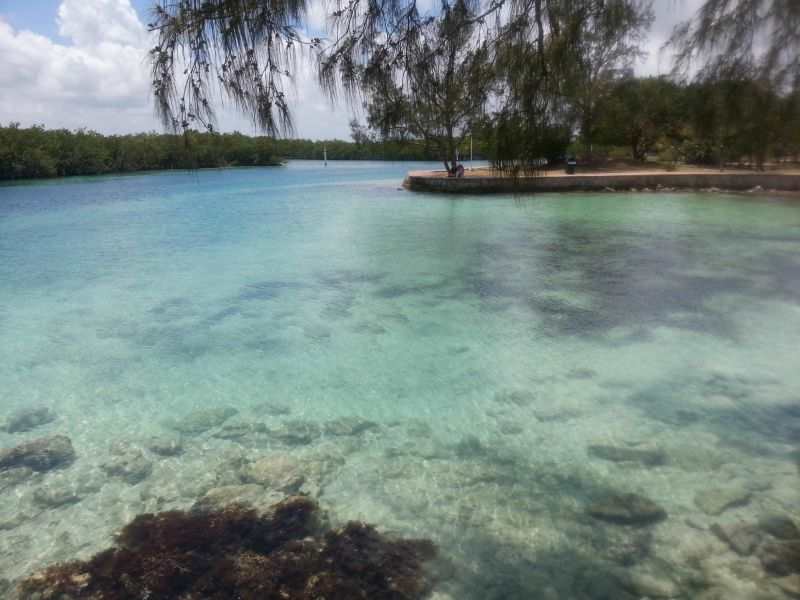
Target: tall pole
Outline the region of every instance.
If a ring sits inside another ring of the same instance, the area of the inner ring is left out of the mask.
[[[327,153],[326,144],[323,145],[324,162],[324,166],[327,166]]]

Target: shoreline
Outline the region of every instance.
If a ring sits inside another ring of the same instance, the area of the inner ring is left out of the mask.
[[[462,178],[447,177],[443,171],[410,171],[404,180],[403,187],[410,191],[461,194],[535,193],[587,191],[620,192],[624,191],[641,192],[688,190],[718,192],[723,191],[773,193],[800,193],[800,172],[758,172],[738,170],[722,171],[699,170],[666,172],[660,171],[633,171],[566,174],[562,173],[545,173],[541,175],[513,177],[495,174],[486,168],[475,172],[469,172]]]

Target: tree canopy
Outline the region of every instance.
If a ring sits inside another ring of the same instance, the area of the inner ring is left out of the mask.
[[[300,33],[308,7],[305,0],[166,0],[155,6],[151,29],[158,33],[158,44],[152,49],[153,87],[157,105],[166,124],[177,129],[213,125],[216,89],[252,118],[256,124],[272,135],[291,131],[291,117],[284,90],[298,51],[316,58],[320,83],[333,99],[342,94],[351,101],[366,101],[379,110],[384,126],[403,123],[413,134],[433,141],[448,160],[467,123],[492,113],[505,125],[512,122],[525,129],[522,139],[545,138],[555,116],[565,110],[570,90],[593,88],[628,59],[649,19],[650,0],[443,0],[439,8],[423,15],[415,0],[333,0],[329,7],[329,38],[307,37]],[[514,144],[507,149],[517,156],[536,156],[536,149]],[[584,97],[583,114],[589,120],[592,100]]]
[[[442,159],[450,160],[463,132],[480,125],[493,130],[498,163],[534,161],[566,128],[579,129],[589,152],[597,122],[597,108],[639,52],[639,44],[652,20],[651,0],[444,0],[432,10],[423,12],[415,0],[326,0],[327,30],[314,37],[303,33],[309,7],[306,0],[161,0],[154,6],[150,28],[159,35],[151,54],[154,96],[165,124],[175,130],[213,126],[216,105],[226,99],[252,118],[255,124],[270,135],[291,133],[293,120],[285,92],[299,56],[317,61],[319,81],[330,96],[368,104],[371,124],[388,134],[422,137],[437,147]],[[795,0],[705,0],[696,18],[677,28],[671,41],[678,54],[677,70],[700,64],[700,80],[756,79],[785,93],[800,85],[800,4]]]
[[[785,91],[800,88],[800,3],[796,0],[705,0],[695,18],[677,27],[671,39],[672,46],[678,50],[676,68],[683,71],[693,66],[699,67],[699,79],[715,79],[748,78],[766,81]]]

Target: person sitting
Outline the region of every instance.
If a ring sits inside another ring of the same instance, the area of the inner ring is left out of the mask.
[[[463,165],[462,164],[458,164],[455,169],[455,177],[459,178],[464,176],[465,170]]]

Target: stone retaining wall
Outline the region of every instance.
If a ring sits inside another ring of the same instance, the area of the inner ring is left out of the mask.
[[[715,188],[738,191],[749,190],[760,186],[763,190],[800,191],[800,175],[784,174],[727,172],[713,173],[653,173],[550,175],[539,177],[522,177],[515,180],[510,177],[473,177],[453,178],[438,176],[424,172],[410,172],[404,182],[403,186],[412,191],[479,194],[500,193],[519,193],[577,191],[601,191],[609,188],[617,190],[669,188],[700,189]]]

